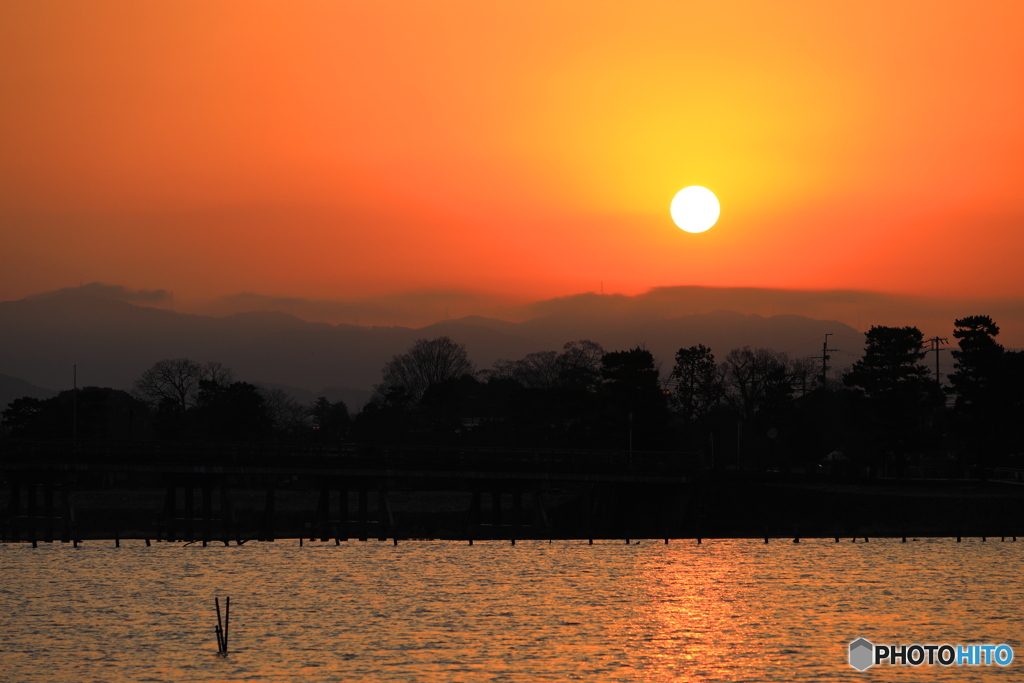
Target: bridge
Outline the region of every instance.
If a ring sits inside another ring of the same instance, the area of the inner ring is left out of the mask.
[[[367,446],[346,444],[266,443],[25,441],[0,441],[0,470],[7,499],[1,530],[4,540],[52,541],[59,534],[62,541],[77,542],[84,535],[120,538],[121,532],[156,540],[221,541],[272,540],[280,534],[326,540],[403,538],[423,534],[466,539],[515,538],[619,536],[634,529],[665,538],[682,533],[684,519],[693,518],[693,482],[700,468],[696,454],[675,452]],[[91,516],[77,503],[88,492],[92,507],[110,510],[123,491],[159,492],[162,501],[154,508],[121,507],[132,523]],[[444,506],[423,494],[450,493]],[[395,500],[401,498],[402,513],[396,511]]]

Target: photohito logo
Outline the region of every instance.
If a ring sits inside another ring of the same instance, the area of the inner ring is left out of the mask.
[[[884,663],[896,666],[918,666],[923,665],[962,666],[1008,666],[1013,660],[1013,648],[1005,644],[994,645],[990,644],[955,645],[945,644],[876,645],[861,637],[849,643],[849,664],[859,671],[864,671],[874,665]]]

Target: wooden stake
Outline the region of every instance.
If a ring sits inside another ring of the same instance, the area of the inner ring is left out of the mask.
[[[222,655],[226,652],[226,645],[222,625],[221,612],[219,602],[219,598],[215,596],[215,606],[217,614],[218,623],[217,624],[216,631],[218,643],[218,653]]]
[[[228,649],[228,640],[230,616],[230,599],[229,595],[226,599],[225,613],[224,636],[224,653],[226,656]]]

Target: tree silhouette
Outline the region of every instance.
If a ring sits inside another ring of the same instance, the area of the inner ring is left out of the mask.
[[[209,362],[204,365],[186,358],[160,360],[147,370],[135,381],[133,394],[154,408],[162,406],[166,407],[174,406],[181,414],[196,405],[201,381],[207,381],[222,386],[227,386],[234,381],[233,371],[217,362]]]
[[[266,409],[265,401],[257,386],[244,382],[236,382],[226,385],[219,384],[211,380],[201,380],[195,407],[190,411],[191,421],[198,437],[212,439],[235,440],[243,441],[264,439],[271,435],[272,421]]]
[[[680,348],[675,357],[676,362],[670,376],[677,383],[673,398],[685,423],[690,423],[703,416],[718,402],[722,394],[722,387],[717,371],[714,355],[709,347],[700,344],[685,348]]]
[[[962,411],[979,407],[984,408],[988,399],[994,399],[995,389],[999,381],[1004,349],[994,340],[1001,330],[988,315],[977,315],[955,320],[953,334],[958,340],[959,349],[953,349],[952,354],[956,364],[956,370],[948,376],[952,389],[956,396],[956,408]]]
[[[523,359],[511,361],[507,360],[497,360],[490,375],[500,379],[510,379],[527,388],[550,388],[559,384],[560,374],[560,366],[558,354],[552,350],[527,354]]]
[[[956,320],[953,334],[958,340],[958,348],[952,351],[957,367],[950,375],[951,391],[957,395],[953,411],[953,428],[958,440],[960,453],[966,463],[984,466],[1009,460],[1008,464],[1020,465],[1013,461],[1012,453],[1018,452],[1024,419],[1024,353],[1005,350],[994,338],[1000,333],[998,325],[988,315],[975,315]]]
[[[917,327],[897,327],[873,326],[865,334],[866,343],[864,355],[843,378],[845,386],[860,388],[869,398],[893,402],[909,400],[916,402],[924,391],[924,382],[929,378],[929,369],[921,363],[925,355],[923,348],[923,335]]]
[[[865,354],[843,378],[844,384],[858,392],[863,397],[853,418],[861,424],[870,450],[869,461],[876,466],[886,462],[901,473],[907,454],[933,446],[937,435],[934,425],[943,408],[943,400],[930,375],[929,369],[920,362],[924,359],[923,335],[917,327],[897,327],[873,326],[865,335]]]
[[[563,351],[557,358],[559,377],[559,384],[566,386],[575,386],[595,390],[601,379],[601,366],[605,351],[601,345],[590,340],[581,340],[566,343],[563,347]]]
[[[396,396],[401,395],[413,403],[418,402],[428,387],[474,372],[474,368],[468,357],[465,345],[454,342],[450,337],[444,336],[432,340],[420,339],[415,342],[408,352],[394,356],[383,368],[382,382],[375,387],[375,401],[393,401]]]
[[[156,408],[162,404],[173,406],[182,413],[195,404],[200,382],[203,378],[203,369],[200,364],[187,358],[177,358],[160,360],[142,374],[134,385],[134,392],[137,397]]]
[[[761,411],[775,409],[785,404],[792,398],[793,386],[788,355],[769,348],[752,348],[746,346],[740,349],[733,349],[726,356],[719,370],[722,378],[725,400],[742,420],[749,422]]]
[[[64,438],[70,439],[76,431],[78,438],[90,440],[115,439],[138,439],[149,435],[150,417],[146,404],[126,392],[110,388],[89,386],[79,389],[77,393],[67,389],[54,397],[43,400],[28,397],[17,399],[1,414],[4,431],[12,437],[42,439]]]
[[[318,430],[320,438],[339,440],[346,436],[350,421],[349,411],[343,401],[332,403],[325,397],[320,396],[316,399],[309,411],[314,427]]]
[[[600,394],[605,398],[608,420],[605,426],[612,444],[617,442],[623,446],[650,449],[661,447],[667,437],[666,428],[668,417],[666,398],[659,385],[659,372],[650,351],[639,346],[626,351],[607,352],[601,359],[601,374],[603,381]]]

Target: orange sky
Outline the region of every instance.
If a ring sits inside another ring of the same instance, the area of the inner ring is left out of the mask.
[[[530,299],[599,289],[636,294],[653,286],[691,284],[870,290],[973,296],[1024,296],[1019,267],[1024,251],[1024,2],[549,2],[255,2],[31,1],[0,4],[0,300],[95,280],[135,287],[171,289],[180,300],[250,291],[276,295],[341,298],[425,288],[465,289]],[[710,232],[692,236],[673,227],[667,208],[676,189],[703,184],[720,196],[723,218]]]

